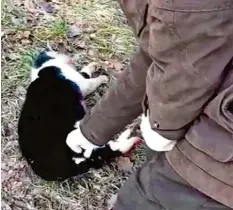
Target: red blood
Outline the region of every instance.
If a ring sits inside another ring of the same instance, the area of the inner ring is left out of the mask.
[[[69,65],[72,65],[72,61],[71,58],[68,62]]]
[[[142,143],[142,139],[140,137],[136,137],[135,136],[136,140],[134,144],[128,151],[123,154],[125,156],[131,157],[130,156],[132,155],[132,151],[139,145]]]

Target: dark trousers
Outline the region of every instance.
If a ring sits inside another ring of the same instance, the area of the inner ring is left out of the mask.
[[[147,154],[147,161],[123,186],[118,195],[118,198],[114,208],[114,210],[221,210],[226,210],[231,209],[215,201],[198,191],[192,187],[175,172],[170,166],[166,159],[164,153],[160,153],[152,151],[148,149]]]

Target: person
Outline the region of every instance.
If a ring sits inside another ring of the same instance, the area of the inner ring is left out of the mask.
[[[139,49],[115,85],[111,87],[104,96],[81,122],[77,130],[79,136],[75,142],[66,143],[72,148],[80,147],[87,151],[91,151],[95,148],[106,143],[134,119],[142,114],[142,134],[148,147],[147,160],[144,164],[123,186],[118,195],[114,210],[170,209],[189,210],[199,209],[206,210],[233,209],[233,69],[232,65],[233,49],[233,0],[121,0],[120,3],[123,10],[138,39]]]

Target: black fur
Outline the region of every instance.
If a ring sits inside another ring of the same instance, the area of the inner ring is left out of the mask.
[[[46,53],[48,50],[45,50],[40,53],[39,54],[36,59],[34,63],[35,68],[40,68],[42,65],[43,64],[53,58],[51,57]]]
[[[66,145],[66,137],[74,128],[75,122],[80,120],[85,116],[85,111],[81,103],[83,99],[82,95],[78,86],[74,83],[63,76],[59,68],[55,67],[47,67],[39,72],[39,78],[32,82],[28,88],[25,102],[22,109],[18,125],[19,143],[22,154],[25,158],[35,173],[45,180],[63,180],[79,174],[87,172],[91,167],[96,168],[101,167],[104,163],[109,161],[113,158],[122,155],[119,151],[114,152],[107,146],[101,148],[93,152],[91,157],[86,161],[76,165],[72,158],[73,157],[83,156],[75,153]]]
[[[80,72],[80,73],[84,78],[89,79],[90,79],[90,76],[85,72]]]

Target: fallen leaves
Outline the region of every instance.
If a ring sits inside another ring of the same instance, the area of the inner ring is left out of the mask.
[[[87,48],[86,43],[84,41],[77,39],[75,39],[72,43],[73,47],[77,49],[83,49]]]
[[[36,1],[30,0],[16,0],[16,4],[19,6],[24,6],[26,10],[30,13],[34,13],[38,12],[38,9],[39,9],[46,12],[50,13],[54,13],[55,9],[53,5],[52,4],[47,2],[48,1],[40,1],[38,4]],[[40,8],[37,8],[38,5]],[[55,3],[54,1],[53,3]]]
[[[105,62],[109,67],[110,68],[115,69],[117,71],[121,71],[123,69],[123,65],[121,61],[120,63],[119,61],[115,59],[111,59]]]
[[[16,40],[19,41],[24,45],[30,44],[31,42],[30,38],[31,34],[31,32],[29,31],[19,31],[16,36]]]
[[[40,3],[40,5],[41,9],[47,12],[48,13],[54,13],[55,9],[50,3],[44,1]]]
[[[111,59],[107,61],[105,61],[105,64],[111,69],[112,69],[111,73],[116,79],[120,78],[120,77],[122,74],[122,70],[124,66],[125,65],[121,64],[123,63],[115,59]]]
[[[119,157],[117,160],[117,166],[122,170],[127,172],[132,171],[133,165],[133,164],[130,159],[131,158],[125,157]]]
[[[33,1],[29,0],[24,0],[23,3],[23,4],[28,11],[28,12],[33,13],[37,12],[36,11],[35,4],[34,6]]]
[[[30,31],[18,31],[17,36],[16,34],[16,39],[20,39],[19,40],[26,38],[29,38],[30,34]]]
[[[73,38],[79,36],[81,33],[81,31],[79,27],[78,27],[74,24],[69,26],[68,27],[67,37],[69,38]]]
[[[23,31],[22,33],[22,37],[25,38],[29,38],[29,37],[31,33],[30,31]]]

